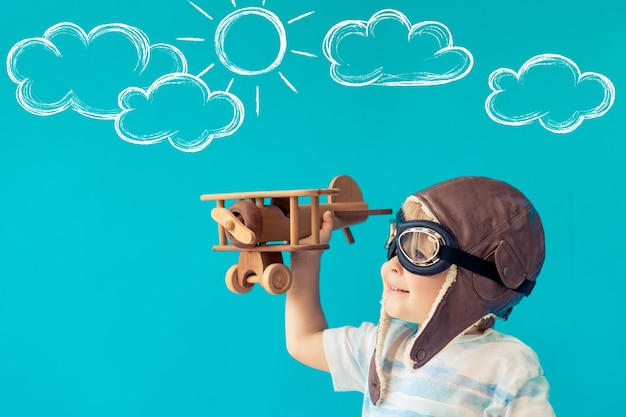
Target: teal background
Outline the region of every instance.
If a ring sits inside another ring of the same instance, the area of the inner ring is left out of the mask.
[[[547,259],[535,290],[498,329],[516,335],[538,352],[550,383],[553,404],[558,416],[619,415],[625,365],[622,341],[623,294],[626,289],[623,265],[624,231],[624,110],[620,96],[625,64],[623,13],[615,11],[616,1],[557,1],[505,2],[327,1],[292,2],[268,0],[265,6],[285,21],[308,11],[316,13],[287,27],[288,47],[312,53],[318,58],[287,55],[280,68],[298,91],[296,95],[273,73],[250,79],[235,78],[232,88],[246,106],[246,120],[234,135],[216,140],[200,153],[182,153],[166,143],[144,146],[126,143],[117,136],[112,122],[85,118],[71,111],[43,118],[25,111],[15,100],[15,85],[6,75],[0,80],[3,135],[0,144],[0,417],[186,416],[359,416],[361,398],[357,393],[333,393],[329,376],[296,363],[284,350],[283,296],[271,296],[258,287],[246,295],[233,295],[224,287],[223,276],[237,255],[210,251],[218,239],[209,213],[213,203],[199,201],[201,193],[325,187],[336,174],[349,174],[358,181],[370,207],[398,207],[407,194],[459,174],[497,177],[519,187],[535,204],[543,218],[547,239]],[[367,19],[382,8],[398,9],[412,21],[437,20],[451,29],[456,44],[470,49],[476,61],[470,74],[458,82],[439,86],[400,88],[341,86],[331,80],[320,43],[331,25],[349,19]],[[193,75],[215,61],[217,69],[202,77],[212,89],[225,89],[233,76],[219,69],[210,40],[220,17],[234,9],[228,0],[195,2],[217,19],[210,22],[185,1],[125,1],[87,2],[35,0],[5,4],[1,16],[0,48],[5,55],[20,40],[41,35],[50,26],[68,20],[88,31],[100,24],[117,22],[139,27],[152,41],[176,45],[185,55]],[[500,67],[518,69],[528,58],[543,53],[559,53],[575,61],[582,70],[600,72],[614,83],[618,97],[606,116],[586,121],[572,133],[557,136],[535,124],[515,128],[494,123],[484,112],[488,74]],[[377,320],[381,287],[379,280],[388,220],[384,215],[352,228],[357,243],[348,246],[339,231],[323,258],[322,296],[329,323],[334,326]],[[261,88],[260,116],[254,115],[254,85]],[[175,41],[184,35],[208,38],[205,44]]]

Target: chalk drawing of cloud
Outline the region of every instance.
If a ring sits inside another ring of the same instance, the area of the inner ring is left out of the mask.
[[[571,132],[581,125],[584,120],[603,116],[612,106],[615,98],[615,89],[612,83],[606,76],[593,72],[581,72],[577,65],[567,57],[555,54],[540,54],[526,61],[518,71],[502,68],[496,70],[489,76],[489,86],[493,92],[486,98],[485,109],[490,118],[498,123],[514,126],[526,125],[538,121],[541,126],[553,133],[563,134]]]
[[[461,79],[469,73],[473,65],[473,56],[467,49],[453,45],[452,34],[446,26],[436,21],[425,21],[412,25],[408,18],[400,12],[392,9],[385,9],[374,14],[368,21],[358,20],[350,20],[341,22],[332,27],[325,36],[322,47],[324,55],[331,63],[330,72],[331,78],[340,84],[348,86],[380,85],[385,86],[428,86],[448,83]]]
[[[175,47],[163,43],[150,45],[148,37],[139,29],[125,24],[114,23],[97,26],[88,33],[74,23],[62,22],[51,27],[40,37],[24,39],[13,46],[8,53],[6,64],[8,76],[17,84],[16,95],[17,101],[25,110],[40,116],[49,116],[71,109],[87,117],[97,119],[114,119],[120,110],[117,104],[117,97],[124,88],[131,86],[148,86],[162,74],[174,72],[187,72],[187,65],[184,55]]]
[[[239,98],[229,92],[219,91],[211,92],[205,82],[196,76],[185,73],[172,73],[160,77],[146,90],[135,87],[129,87],[120,93],[118,101],[122,110],[115,120],[115,128],[119,136],[125,141],[136,144],[147,145],[167,140],[177,149],[184,152],[198,152],[210,144],[213,139],[231,135],[243,124],[244,114],[244,107]]]

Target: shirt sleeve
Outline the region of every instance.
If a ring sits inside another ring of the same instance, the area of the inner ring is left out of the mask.
[[[367,382],[369,364],[375,343],[377,327],[371,323],[364,323],[359,327],[349,326],[325,330],[323,336],[325,354],[329,367],[333,385],[334,391],[355,391],[364,392]]]
[[[534,417],[538,416],[545,417],[554,417],[555,413],[549,401],[549,385],[547,380],[544,375],[540,375],[528,380],[520,389],[515,397],[510,401],[505,410],[504,417]]]

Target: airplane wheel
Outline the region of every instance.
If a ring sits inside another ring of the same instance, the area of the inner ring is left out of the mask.
[[[263,271],[262,282],[262,286],[271,294],[282,294],[288,290],[292,281],[292,275],[290,269],[282,263],[275,263],[270,265]]]
[[[244,294],[248,292],[252,289],[253,285],[243,281],[239,276],[237,269],[237,265],[232,265],[227,271],[225,280],[227,288],[232,292],[236,294]]]

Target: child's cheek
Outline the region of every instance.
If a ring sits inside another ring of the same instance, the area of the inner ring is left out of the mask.
[[[382,264],[380,272],[382,278],[384,278],[387,273],[388,272],[390,267],[389,266],[389,262],[387,261]]]

